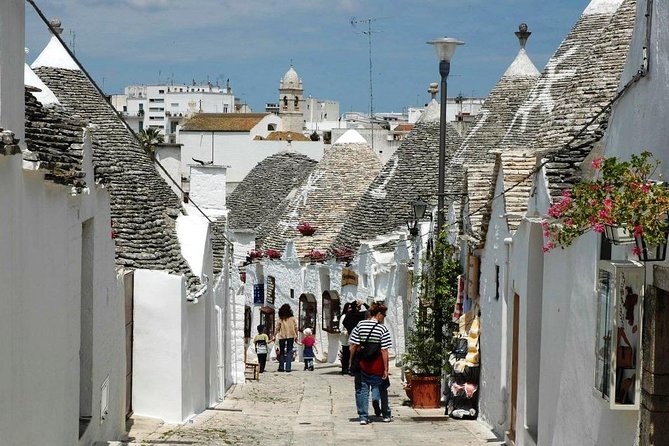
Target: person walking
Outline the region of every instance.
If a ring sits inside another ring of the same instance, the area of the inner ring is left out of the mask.
[[[265,331],[266,330],[264,325],[261,324],[257,326],[258,333],[254,339],[255,350],[258,358],[259,368],[259,372],[263,373],[265,369],[268,352],[268,348],[269,338]]]
[[[380,303],[373,303],[369,309],[370,318],[359,322],[352,331],[349,337],[351,360],[348,368],[352,368],[354,359],[359,359],[359,385],[356,381],[356,405],[360,424],[365,425],[369,423],[369,394],[371,389],[373,399],[381,401],[383,422],[391,422],[391,412],[386,397],[386,401],[381,400],[381,387],[388,377],[389,367],[389,359],[388,350],[392,345],[390,334],[384,324],[387,307]]]
[[[291,365],[293,357],[293,346],[298,333],[297,323],[290,305],[286,303],[281,306],[278,313],[279,317],[279,322],[275,332],[275,336],[279,341],[279,365],[278,372],[291,372]]]
[[[311,328],[305,328],[303,332],[305,337],[302,340],[303,350],[304,370],[308,370],[313,371],[314,369],[315,352],[317,352],[317,349],[315,345],[316,339],[312,332]]]
[[[350,332],[348,329],[348,324],[345,322],[353,310],[355,303],[353,302],[348,302],[344,304],[339,324],[340,342],[342,347],[341,354],[341,374],[345,375],[349,373],[350,352],[349,345],[349,336]]]

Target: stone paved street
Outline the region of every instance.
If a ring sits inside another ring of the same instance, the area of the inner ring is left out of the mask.
[[[401,445],[492,445],[501,444],[490,431],[476,421],[453,420],[445,416],[443,409],[414,410],[406,404],[407,399],[401,385],[399,369],[393,367],[391,377],[390,400],[394,420],[387,424],[373,417],[370,425],[360,427],[358,423],[353,394],[353,377],[339,375],[338,365],[318,364],[314,372],[302,371],[302,362],[290,373],[276,373],[277,362],[269,362],[267,371],[261,375],[259,381],[247,380],[246,384],[231,387],[224,402],[212,409],[207,410],[183,425],[169,425],[153,419],[137,417],[131,420],[127,445],[320,445],[366,444]]]

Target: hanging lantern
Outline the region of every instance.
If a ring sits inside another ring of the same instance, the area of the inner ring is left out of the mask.
[[[666,233],[665,236],[665,242],[661,244],[653,246],[654,245],[647,245],[642,235],[635,238],[636,245],[638,249],[639,260],[643,262],[649,262],[664,261],[666,257],[666,251],[667,247],[666,240]]]
[[[635,242],[635,238],[633,234],[629,232],[626,228],[620,226],[610,225],[606,224],[605,227],[605,237],[608,239],[610,243],[617,245],[626,244],[630,244]]]

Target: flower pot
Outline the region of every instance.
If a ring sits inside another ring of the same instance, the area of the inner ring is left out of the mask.
[[[408,387],[410,390],[404,389],[411,400],[411,404],[413,408],[439,408],[441,405],[441,376],[435,376],[413,375],[410,379]]]

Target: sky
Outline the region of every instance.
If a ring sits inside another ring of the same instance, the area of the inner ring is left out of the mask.
[[[73,47],[77,58],[107,94],[121,93],[125,85],[142,84],[208,82],[224,84],[228,78],[235,95],[257,111],[263,111],[266,102],[277,102],[279,82],[292,63],[303,82],[305,96],[339,101],[341,113],[352,111],[368,112],[370,107],[370,34],[373,108],[375,112],[402,112],[408,107],[424,105],[429,99],[428,84],[439,81],[438,63],[434,49],[426,41],[444,36],[457,38],[465,42],[454,55],[448,80],[448,96],[485,97],[514,59],[519,47],[514,33],[523,21],[532,33],[526,49],[540,71],[588,5],[589,0],[215,0],[35,0],[47,18],[59,17],[65,29],[61,37]],[[29,50],[28,61],[34,60],[49,41],[48,30],[26,2],[26,46]]]

